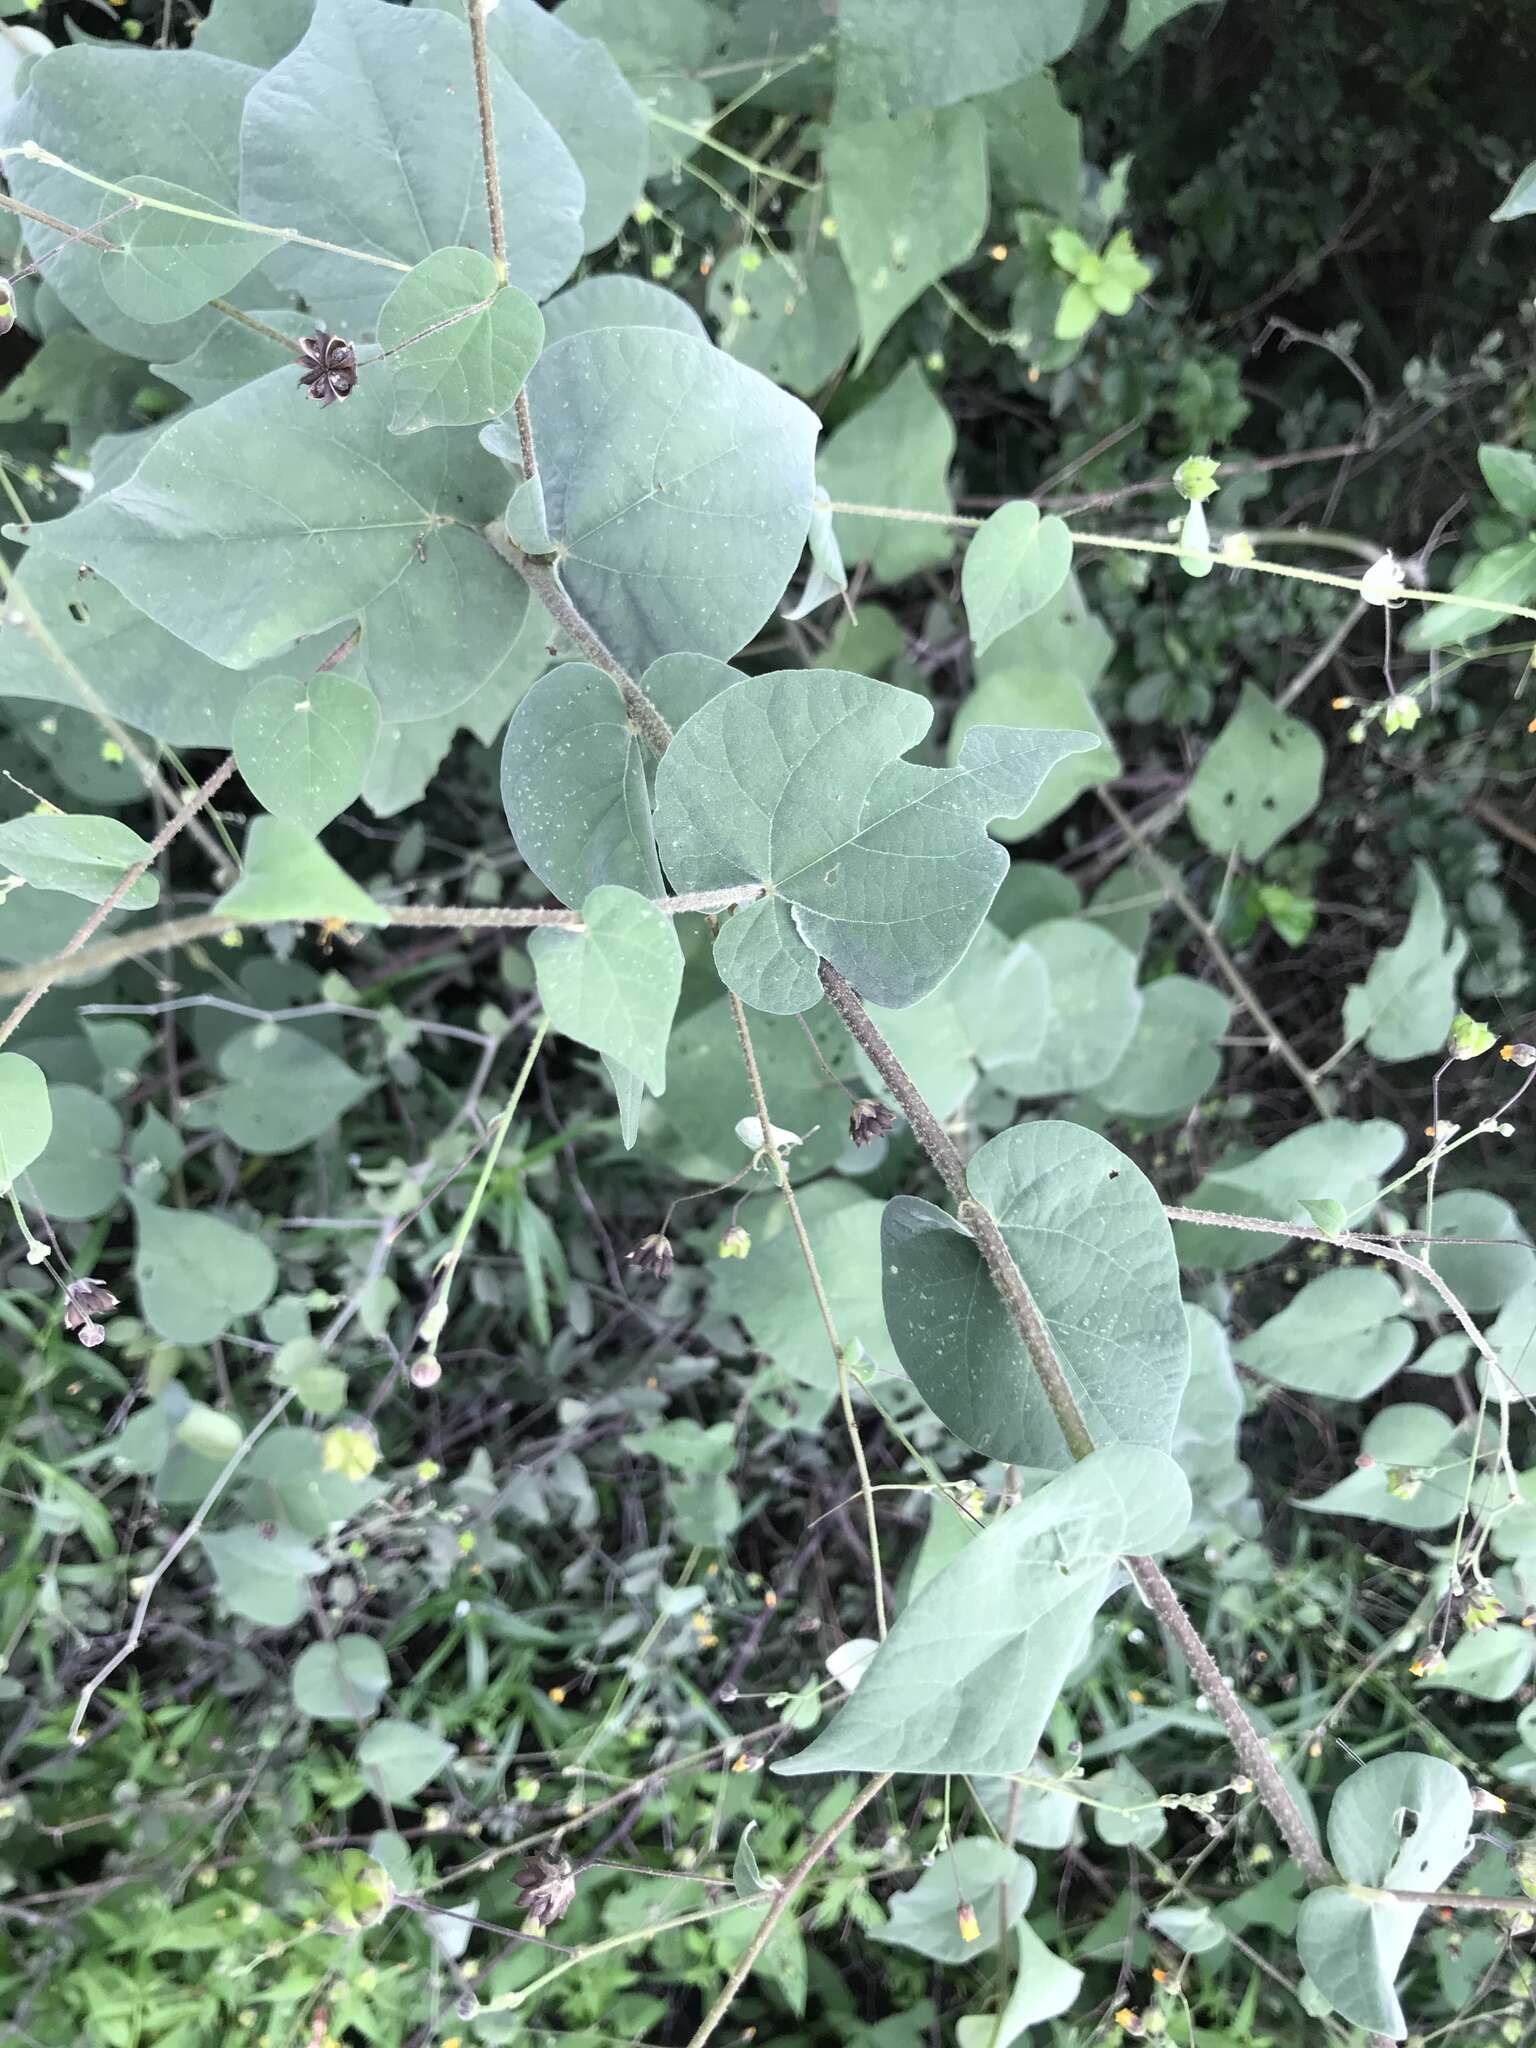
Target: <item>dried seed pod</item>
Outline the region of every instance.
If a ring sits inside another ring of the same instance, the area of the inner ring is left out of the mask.
[[[891,1130],[895,1120],[893,1112],[883,1104],[872,1098],[864,1098],[855,1102],[850,1113],[848,1123],[850,1140],[858,1147],[868,1145]]]
[[[301,340],[299,345],[306,367],[300,374],[300,383],[307,388],[309,397],[324,405],[340,402],[350,394],[357,384],[358,369],[353,345],[342,337],[328,334],[323,328]]]
[[[627,1253],[628,1262],[635,1264],[640,1270],[659,1280],[665,1280],[672,1274],[674,1263],[674,1252],[670,1241],[663,1232],[655,1232],[644,1238]]]

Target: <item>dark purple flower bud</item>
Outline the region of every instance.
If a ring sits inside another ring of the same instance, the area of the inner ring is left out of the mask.
[[[576,1879],[570,1862],[562,1856],[536,1856],[517,1876],[516,1881],[520,1888],[520,1903],[527,1914],[543,1929],[561,1920],[575,1899]]]
[[[855,1102],[849,1116],[849,1135],[855,1146],[866,1146],[893,1129],[895,1118],[891,1110],[873,1098],[864,1098]]]
[[[644,1238],[629,1251],[626,1258],[641,1270],[659,1280],[665,1280],[671,1275],[674,1265],[674,1253],[670,1240],[663,1232],[655,1232]]]
[[[353,345],[341,337],[327,334],[322,328],[302,339],[299,345],[306,367],[300,372],[300,383],[307,388],[309,397],[326,406],[344,400],[357,385],[358,370]]]
[[[71,1307],[83,1311],[85,1316],[92,1317],[110,1315],[119,1305],[119,1298],[100,1281],[90,1277],[81,1277],[66,1283],[66,1292]]]

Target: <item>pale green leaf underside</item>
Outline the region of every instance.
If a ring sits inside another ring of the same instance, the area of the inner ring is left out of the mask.
[[[249,1521],[221,1531],[203,1533],[199,1539],[213,1569],[221,1597],[234,1612],[265,1627],[288,1627],[297,1621],[309,1606],[308,1581],[326,1569],[325,1557],[285,1529],[263,1531],[261,1525]]]
[[[667,1043],[682,981],[682,954],[671,919],[647,899],[626,888],[605,885],[593,891],[582,904],[583,930],[539,927],[528,941],[541,999],[553,1029],[612,1058],[641,1076],[655,1095],[665,1092]]]
[[[54,1221],[84,1221],[106,1213],[118,1200],[123,1181],[121,1117],[109,1102],[88,1088],[69,1082],[51,1087],[52,1126],[48,1141],[29,1171],[29,1193]]]
[[[191,316],[215,297],[223,296],[270,253],[270,240],[239,225],[228,226],[145,204],[111,225],[123,255],[100,258],[102,281],[115,302],[130,318],[148,324],[170,323]],[[238,217],[202,194],[157,178],[139,176],[124,181],[128,189],[150,201],[216,215],[225,222]]]
[[[1220,1074],[1221,1056],[1215,1042],[1227,1029],[1231,1012],[1227,998],[1214,986],[1175,974],[1153,981],[1141,990],[1141,1010],[1133,1036],[1112,1072],[1092,1087],[1093,1100],[1111,1114],[1152,1123],[1164,1122],[1183,1114],[1211,1090]]]
[[[802,1285],[804,1262],[794,1231],[783,1224],[770,1236],[761,1221],[753,1223],[753,1246],[746,1260],[720,1260],[711,1265],[712,1291],[720,1307],[739,1318],[755,1346],[793,1379],[831,1396],[837,1385],[836,1366],[814,1296]],[[881,1203],[834,1176],[812,1184],[798,1199],[841,1342],[856,1340],[874,1366],[886,1374],[899,1370],[881,1299],[880,1248]]]
[[[889,1916],[874,1938],[953,1966],[971,1960],[993,1948],[1027,1910],[1035,1889],[1034,1866],[1010,1848],[988,1835],[957,1839],[910,1887],[891,1896]],[[956,1904],[962,1898],[974,1908],[982,1931],[980,1940],[967,1943],[958,1925]]]
[[[969,542],[962,565],[962,596],[977,655],[983,653],[1000,635],[1042,610],[1064,586],[1071,569],[1073,545],[1071,534],[1063,519],[1041,515],[1035,504],[1020,500],[993,511]]]
[[[549,532],[562,549],[560,577],[576,604],[619,658],[636,674],[661,654],[686,650],[729,659],[756,634],[784,593],[802,550],[812,510],[816,417],[798,401],[711,345],[662,328],[633,326],[585,331],[546,348],[529,380],[528,397],[538,447]]]
[[[149,846],[130,828],[113,817],[35,811],[0,825],[0,866],[40,889],[63,892],[91,903],[102,904],[127,871],[149,855]],[[159,899],[159,884],[152,872],[141,875],[119,900],[125,909],[151,908]]]
[[[1090,1621],[1110,1589],[1120,1557],[1163,1550],[1180,1536],[1191,1508],[1186,1481],[1169,1458],[1150,1448],[1123,1446],[1100,1450],[1027,1497],[962,1551],[905,1609],[839,1715],[807,1749],[773,1766],[782,1776],[841,1770],[1004,1774],[1028,1769],[1061,1686],[1083,1649]]]
[[[511,407],[543,345],[543,322],[536,302],[511,286],[498,291],[493,261],[474,249],[444,248],[428,256],[397,285],[379,315],[378,338],[386,352],[394,405],[391,426],[394,432],[413,433],[431,427],[481,425]]]
[[[1047,1030],[1050,988],[1044,964],[1027,940],[1010,942],[990,921],[981,926],[962,961],[930,994],[903,1010],[868,1005],[871,1016],[922,1096],[943,1120],[957,1112],[982,1077],[994,1077],[1003,1088],[1011,1085],[1012,1072],[1037,1056]],[[857,1055],[872,1091],[887,1093],[874,1068]]]
[[[916,361],[909,361],[872,401],[842,421],[828,438],[817,466],[818,479],[832,500],[949,515],[954,510],[948,476],[957,445],[953,420]],[[955,549],[956,535],[940,521],[890,520],[867,514],[837,513],[834,532],[846,562],[868,561],[882,582],[897,582],[923,568],[948,562]]]
[[[46,1080],[36,1063],[20,1053],[0,1053],[0,1189],[10,1184],[44,1152],[52,1132],[53,1120]]]
[[[260,1024],[236,1033],[222,1048],[218,1061],[226,1083],[197,1101],[198,1121],[218,1128],[245,1152],[279,1156],[313,1143],[371,1090],[373,1082],[355,1073],[336,1054],[294,1026]]]
[[[303,680],[277,675],[253,686],[238,707],[233,723],[233,744],[238,768],[255,797],[272,813],[313,834],[345,810],[363,788],[380,731],[380,712],[377,698],[365,683],[346,675],[325,672]]]
[[[1169,1228],[1157,1193],[1135,1165],[1100,1136],[1072,1123],[1040,1121],[1011,1128],[981,1148],[967,1168],[974,1197],[996,1218],[1052,1338],[1090,1434],[1098,1445],[1135,1444],[1167,1449],[1189,1369],[1190,1341]],[[997,1297],[975,1243],[954,1219],[921,1199],[898,1197],[887,1205],[883,1237],[885,1315],[903,1365],[935,1412],[960,1439],[986,1455],[1031,1468],[1058,1469],[1069,1461],[1065,1443],[1013,1323]]]
[[[371,1728],[358,1746],[357,1761],[374,1792],[391,1803],[408,1803],[457,1755],[453,1745],[428,1730],[400,1721],[384,1721]]]
[[[716,964],[742,997],[781,1014],[808,1007],[818,998],[815,958],[827,957],[868,999],[894,1008],[911,1004],[937,985],[963,955],[998,889],[1008,858],[984,831],[987,818],[1024,807],[1054,761],[1088,743],[1084,734],[972,730],[955,769],[922,768],[899,758],[924,736],[933,714],[923,700],[845,671],[785,671],[744,680],[705,704],[678,732],[657,773],[656,829],[664,869],[679,892],[762,882],[774,893],[731,919]]]
[[[1465,936],[1452,930],[1438,885],[1427,863],[1415,862],[1415,890],[1408,925],[1400,941],[1377,952],[1363,981],[1350,987],[1344,999],[1343,1022],[1347,1041],[1364,1043],[1366,1051],[1385,1061],[1401,1061],[1426,1056],[1444,1048],[1456,1008],[1456,976],[1469,944]]]
[[[373,1713],[389,1688],[389,1671],[384,1651],[373,1638],[354,1634],[341,1636],[333,1642],[313,1643],[301,1654],[293,1668],[291,1682],[294,1704],[302,1714],[330,1722],[363,1722]]]
[[[1112,1077],[1131,1046],[1144,1001],[1136,985],[1137,957],[1105,928],[1085,918],[1046,919],[1029,930],[1029,943],[1043,967],[1049,991],[1044,1034],[1034,1057],[1012,1061],[1000,1077],[1018,1094],[1035,1099],[1090,1089]]]

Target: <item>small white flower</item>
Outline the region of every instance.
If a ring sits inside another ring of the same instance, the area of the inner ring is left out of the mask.
[[[1372,564],[1360,581],[1359,594],[1362,601],[1371,605],[1393,608],[1402,603],[1405,597],[1405,570],[1389,550]]]
[[[742,1143],[755,1152],[764,1151],[770,1140],[765,1138],[762,1123],[755,1115],[740,1119],[735,1126],[735,1134]],[[799,1135],[769,1124],[768,1130],[772,1144],[780,1152],[787,1151],[803,1141]]]

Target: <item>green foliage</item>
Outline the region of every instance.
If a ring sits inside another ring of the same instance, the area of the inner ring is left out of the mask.
[[[126,0],[81,22],[46,0],[0,46],[0,214],[1,709],[13,797],[0,829],[0,1757],[0,2005],[26,2039],[142,2048],[446,2039],[779,2039],[801,2048],[985,2048],[1100,2031],[1256,2048],[1335,2023],[1400,2037],[1495,2029],[1529,1994],[1511,1913],[1420,1912],[1403,1888],[1525,1895],[1531,1857],[1494,1806],[1536,1784],[1528,1690],[1536,1657],[1536,1257],[1519,1159],[1531,963],[1525,791],[1536,489],[1519,230],[1485,221],[1530,147],[1519,53],[1438,0],[1383,43],[1343,9],[783,0],[414,0]]]

